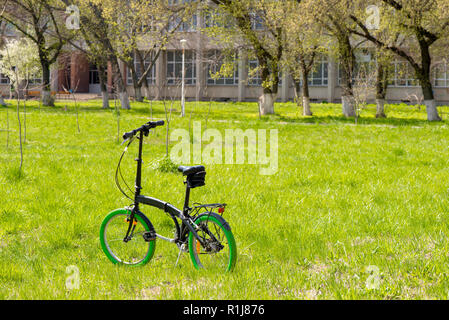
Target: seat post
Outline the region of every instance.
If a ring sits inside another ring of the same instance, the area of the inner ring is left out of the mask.
[[[187,212],[189,208],[190,193],[190,189],[189,184],[190,183],[186,182],[186,190],[185,201],[183,211],[184,216]]]

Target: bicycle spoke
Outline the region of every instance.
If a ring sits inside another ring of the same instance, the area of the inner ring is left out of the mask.
[[[106,245],[106,247],[113,259],[121,263],[130,264],[139,264],[147,257],[150,247],[150,243],[144,240],[143,235],[146,231],[144,226],[140,221],[136,220],[136,224],[134,227],[134,233],[130,237],[128,241],[124,241],[129,224],[127,223],[122,223],[128,221],[128,215],[126,215],[126,219],[124,219],[124,215],[118,215],[111,218],[106,225],[104,233],[105,234],[104,238]]]

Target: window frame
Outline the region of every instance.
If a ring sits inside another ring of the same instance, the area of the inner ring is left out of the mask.
[[[177,84],[176,82],[182,80],[182,50],[168,50],[167,53],[166,65],[167,71],[166,78],[166,82],[168,86],[176,86]],[[185,85],[196,85],[197,81],[196,58],[196,53],[192,50],[185,50],[186,57],[185,60],[186,75],[185,76]],[[169,75],[169,65],[173,65],[174,75]],[[188,77],[189,71],[189,66],[191,66],[191,72],[192,76]],[[180,71],[179,78],[176,72],[178,67]],[[181,59],[177,60],[177,52],[179,55]],[[170,56],[173,56],[173,61],[170,60]],[[189,54],[191,56],[189,59]]]
[[[234,68],[234,72],[232,77],[221,77],[217,79],[213,79],[211,76],[211,67],[214,68],[214,73],[216,73],[217,69],[221,68],[223,59],[220,61],[215,64],[211,65],[211,63],[207,62],[207,68],[206,66],[207,71],[206,84],[212,86],[237,86],[239,83],[239,78],[238,61],[239,60],[235,59]],[[207,50],[207,61],[211,60],[215,57],[220,57],[220,50]],[[223,81],[223,83],[216,83],[220,81]]]
[[[146,78],[149,85],[154,85],[156,82],[156,64],[154,64],[152,68],[149,73],[148,73]],[[133,61],[134,67],[136,71],[139,79],[142,73],[142,70],[140,70],[140,64],[137,59],[137,55],[134,51]],[[130,68],[127,68],[127,81],[126,81],[128,86],[132,86],[133,84],[132,76]],[[153,54],[152,52],[148,58],[144,61],[144,67],[146,70],[146,67],[150,64]]]

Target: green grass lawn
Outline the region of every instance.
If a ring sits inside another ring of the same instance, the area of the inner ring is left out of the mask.
[[[294,103],[276,104],[276,115],[259,120],[256,103],[214,103],[208,118],[209,103],[188,103],[187,111],[194,121],[208,121],[208,127],[223,131],[229,128],[279,129],[279,172],[272,176],[261,176],[256,165],[208,165],[207,186],[191,191],[194,202],[225,202],[229,205],[224,216],[231,225],[239,251],[236,270],[229,275],[195,270],[186,253],[175,267],[178,251],[175,246],[158,241],[154,259],[145,267],[130,268],[113,265],[102,252],[99,240],[99,227],[109,211],[131,204],[114,186],[114,172],[123,147],[117,141],[117,122],[113,110],[101,110],[99,101],[81,103],[79,119],[81,132],[77,130],[74,104],[65,111],[62,102],[54,108],[39,108],[36,103],[30,104],[27,114],[27,140],[24,146],[24,173],[19,176],[18,122],[14,104],[7,108],[0,106],[0,129],[6,129],[6,114],[8,109],[11,130],[9,145],[6,149],[6,131],[0,132],[0,299],[427,299],[447,299],[449,295],[448,263],[449,245],[449,122],[427,123],[425,110],[403,105],[387,105],[388,119],[374,119],[374,105],[364,110],[357,126],[352,119],[341,118],[341,106],[333,104],[313,105],[314,117],[303,118]],[[145,144],[144,193],[182,207],[184,186],[180,174],[162,172],[153,168],[152,162],[162,158],[165,152],[165,129],[158,129]],[[150,119],[149,103],[133,103],[131,111],[121,111],[121,132],[134,129]],[[144,210],[159,231],[171,233],[169,222],[165,214],[151,210]],[[68,266],[76,266],[80,272],[80,289],[70,290],[66,288]],[[129,183],[133,183],[135,145],[123,165]],[[188,128],[188,119],[181,119],[176,111],[171,124],[172,128]],[[162,103],[154,103],[154,119],[164,119]],[[445,120],[449,108],[441,108]]]

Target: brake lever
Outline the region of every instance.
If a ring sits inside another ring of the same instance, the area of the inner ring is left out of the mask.
[[[125,144],[127,142],[129,142],[130,145],[135,138],[135,136],[132,136],[134,137],[124,140],[121,144],[121,146]]]

